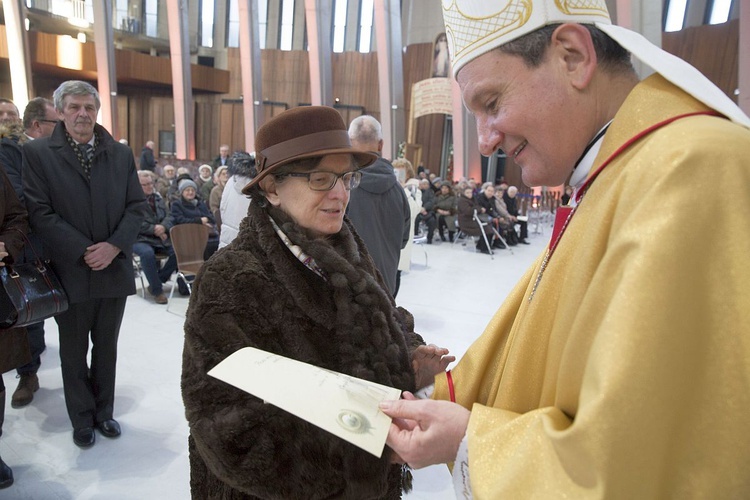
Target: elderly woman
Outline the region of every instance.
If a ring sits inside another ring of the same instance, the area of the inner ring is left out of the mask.
[[[413,320],[405,310],[397,308],[363,244],[344,215],[352,188],[358,185],[361,168],[373,162],[376,155],[352,149],[343,120],[335,109],[310,105],[286,111],[265,124],[257,133],[255,173],[243,192],[251,197],[250,207],[237,237],[203,266],[196,279],[185,324],[182,385],[189,429],[192,498],[401,498],[403,471],[387,447],[380,459],[282,410],[205,374],[237,349],[250,346],[409,392],[427,385],[452,359],[445,349],[422,345],[421,338],[413,332]]]
[[[440,190],[436,195],[434,205],[434,211],[437,217],[438,223],[438,229],[439,235],[442,241],[446,241],[444,230],[447,229],[449,241],[453,242],[456,229],[456,209],[457,202],[450,182],[442,182],[440,186]]]

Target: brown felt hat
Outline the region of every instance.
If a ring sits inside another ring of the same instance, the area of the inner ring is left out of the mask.
[[[270,120],[258,130],[255,140],[257,174],[250,183],[243,188],[243,193],[247,194],[251,187],[257,184],[260,180],[280,167],[294,161],[334,154],[352,154],[356,168],[363,168],[373,163],[378,157],[375,153],[367,152],[353,148],[343,118],[334,108],[323,106],[302,106],[285,111]]]

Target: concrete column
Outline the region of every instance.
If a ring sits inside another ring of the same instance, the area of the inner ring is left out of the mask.
[[[333,0],[305,0],[306,23],[308,36],[311,91],[311,104],[316,105],[333,106],[333,101],[331,54],[332,56],[331,33],[333,6]]]
[[[188,0],[166,0],[167,5],[170,51],[175,122],[175,146],[177,159],[195,160],[194,119],[194,112],[192,96],[192,82],[189,43],[188,18]]]
[[[662,2],[654,2],[651,0],[616,0],[616,16],[611,14],[613,18],[616,18],[616,24],[641,34],[656,46],[661,47],[662,43]],[[653,73],[653,70],[638,60],[633,59],[634,68],[642,79]]]
[[[94,31],[95,51],[97,70],[97,86],[101,101],[100,118],[102,126],[110,132],[116,140],[120,137],[118,128],[117,111],[117,83],[114,50],[113,28],[111,20],[113,15],[111,0],[96,0],[93,2],[94,22],[93,27]]]
[[[239,10],[239,43],[242,84],[243,110],[245,141],[245,151],[255,151],[254,140],[257,130],[263,123],[262,94],[262,77],[257,2],[253,0],[239,0],[238,4]]]
[[[453,178],[448,180],[457,181],[462,177],[473,178],[478,182],[482,179],[481,168],[481,157],[478,147],[478,136],[476,120],[468,111],[463,104],[458,83],[452,79],[453,89],[453,170]]]
[[[12,99],[22,116],[31,95],[34,95],[30,63],[28,41],[24,21],[24,0],[2,0],[5,21],[11,79]]]
[[[399,143],[406,140],[405,128],[403,69],[403,59],[402,54],[400,0],[374,0],[374,26],[377,48],[380,114],[384,142],[382,156],[391,160],[397,152]]]

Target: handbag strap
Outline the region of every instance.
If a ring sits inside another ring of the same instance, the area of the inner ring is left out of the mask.
[[[37,265],[40,269],[44,267],[41,259],[37,253],[31,242],[25,233],[16,228],[13,229],[21,234],[25,242],[24,248],[30,248],[34,256],[35,261]]]

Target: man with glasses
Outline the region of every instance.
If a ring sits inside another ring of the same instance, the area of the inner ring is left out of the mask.
[[[149,209],[141,225],[137,240],[133,247],[133,253],[139,256],[141,267],[149,283],[148,291],[154,298],[154,302],[158,304],[167,304],[168,300],[163,291],[163,285],[177,269],[176,257],[173,250],[169,236],[169,231],[173,225],[172,218],[161,195],[155,190],[154,183],[155,175],[148,171],[140,170],[138,174],[141,187],[144,193]],[[159,263],[156,257],[157,254],[169,256],[163,266],[159,267]]]
[[[7,119],[2,122],[2,126],[10,133],[0,141],[0,161],[20,201],[25,201],[22,177],[23,152],[22,144],[35,139],[50,136],[57,121],[57,114],[51,101],[42,97],[37,97],[29,101],[24,111],[23,122],[19,119],[15,104],[7,100],[0,100],[0,106],[7,111]],[[46,348],[44,336],[44,321],[27,326],[27,332],[32,359],[29,363],[17,369],[18,385],[12,396],[11,403],[12,408],[21,408],[32,402],[35,393],[39,388],[37,373],[41,364],[41,355]],[[29,232],[28,236],[35,250],[40,253],[42,246],[35,234]],[[26,248],[22,259],[34,259],[33,253]],[[18,131],[22,125],[23,133]]]
[[[388,288],[389,293],[395,297],[398,291],[400,276],[398,265],[401,251],[410,239],[411,213],[407,198],[399,182],[391,163],[381,156],[383,142],[381,125],[373,116],[364,115],[352,120],[348,131],[352,146],[360,150],[379,155],[378,159],[371,165],[362,170],[362,178],[358,189],[352,193],[347,214],[365,244]]]

